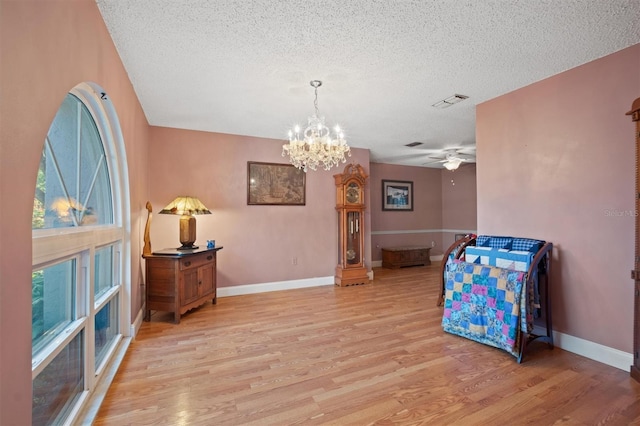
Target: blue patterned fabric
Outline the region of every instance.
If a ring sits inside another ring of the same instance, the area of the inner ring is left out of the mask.
[[[489,240],[489,247],[500,249],[505,249],[510,250],[512,247],[512,238],[508,237],[491,237]]]
[[[476,246],[491,247],[491,248],[504,249],[510,250],[512,247],[512,243],[513,237],[495,236],[481,236],[485,238],[480,239],[480,236],[476,241]]]
[[[490,237],[491,236],[485,235],[480,235],[476,237],[476,246],[486,246],[487,243]]]
[[[524,251],[528,251],[536,254],[545,243],[544,241],[534,239],[520,238],[514,238],[512,242],[512,250]]]
[[[523,272],[455,260],[446,270],[445,301],[442,325],[445,332],[462,336],[506,351],[517,357],[519,353],[520,303],[525,276]]]
[[[505,268],[519,270],[517,271],[527,272],[531,264],[534,254],[527,251],[517,251],[484,247],[476,247],[470,246],[465,249],[465,261],[472,263],[477,263]]]

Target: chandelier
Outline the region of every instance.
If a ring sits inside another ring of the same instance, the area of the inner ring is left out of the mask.
[[[293,129],[288,132],[289,142],[283,145],[282,156],[288,155],[291,163],[296,167],[307,172],[308,168],[315,171],[320,164],[324,170],[329,170],[333,167],[346,162],[346,156],[351,156],[350,149],[339,126],[334,127],[335,134],[332,138],[329,128],[325,124],[324,117],[319,116],[318,105],[318,87],[322,85],[322,81],[314,80],[309,83],[315,89],[315,98],[314,102],[315,114],[308,118],[308,124],[302,133],[300,127],[296,125]]]

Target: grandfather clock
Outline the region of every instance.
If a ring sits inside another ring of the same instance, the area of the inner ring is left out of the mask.
[[[363,212],[365,208],[364,191],[365,182],[368,177],[361,165],[348,164],[345,168],[343,173],[334,175],[336,190],[336,209],[338,213],[338,239],[339,243],[338,256],[338,264],[336,268],[335,284],[339,286],[345,286],[370,283],[364,263],[364,216]]]

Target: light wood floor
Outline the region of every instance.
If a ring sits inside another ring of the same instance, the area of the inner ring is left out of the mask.
[[[440,323],[443,309],[435,306],[438,292],[437,265],[392,271],[376,268],[373,284],[340,288],[331,286],[222,298],[214,305],[208,304],[185,315],[180,325],[173,325],[165,313],[156,313],[149,324],[145,322],[127,354],[99,412],[95,424],[117,426],[152,424],[181,425],[341,425],[392,424],[413,425],[522,424],[551,425],[640,424],[640,386],[626,372],[541,343],[532,343],[522,365],[505,352],[443,332]]]

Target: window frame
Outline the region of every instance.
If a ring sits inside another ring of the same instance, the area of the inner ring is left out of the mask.
[[[63,331],[32,356],[32,380],[36,378],[50,363],[84,329],[84,358],[83,365],[84,389],[65,419],[65,423],[74,422],[103,377],[107,366],[115,357],[115,353],[121,342],[132,334],[131,317],[131,227],[128,170],[123,138],[115,108],[103,89],[98,84],[85,82],[74,87],[68,94],[74,95],[88,110],[97,128],[104,152],[108,171],[112,205],[113,223],[65,228],[32,229],[32,272],[72,258],[76,258],[76,317]],[[95,315],[111,301],[117,310],[118,326],[116,337],[107,347],[105,354],[100,363],[96,358],[95,335]],[[96,251],[113,244],[113,285],[96,298],[94,278]]]

